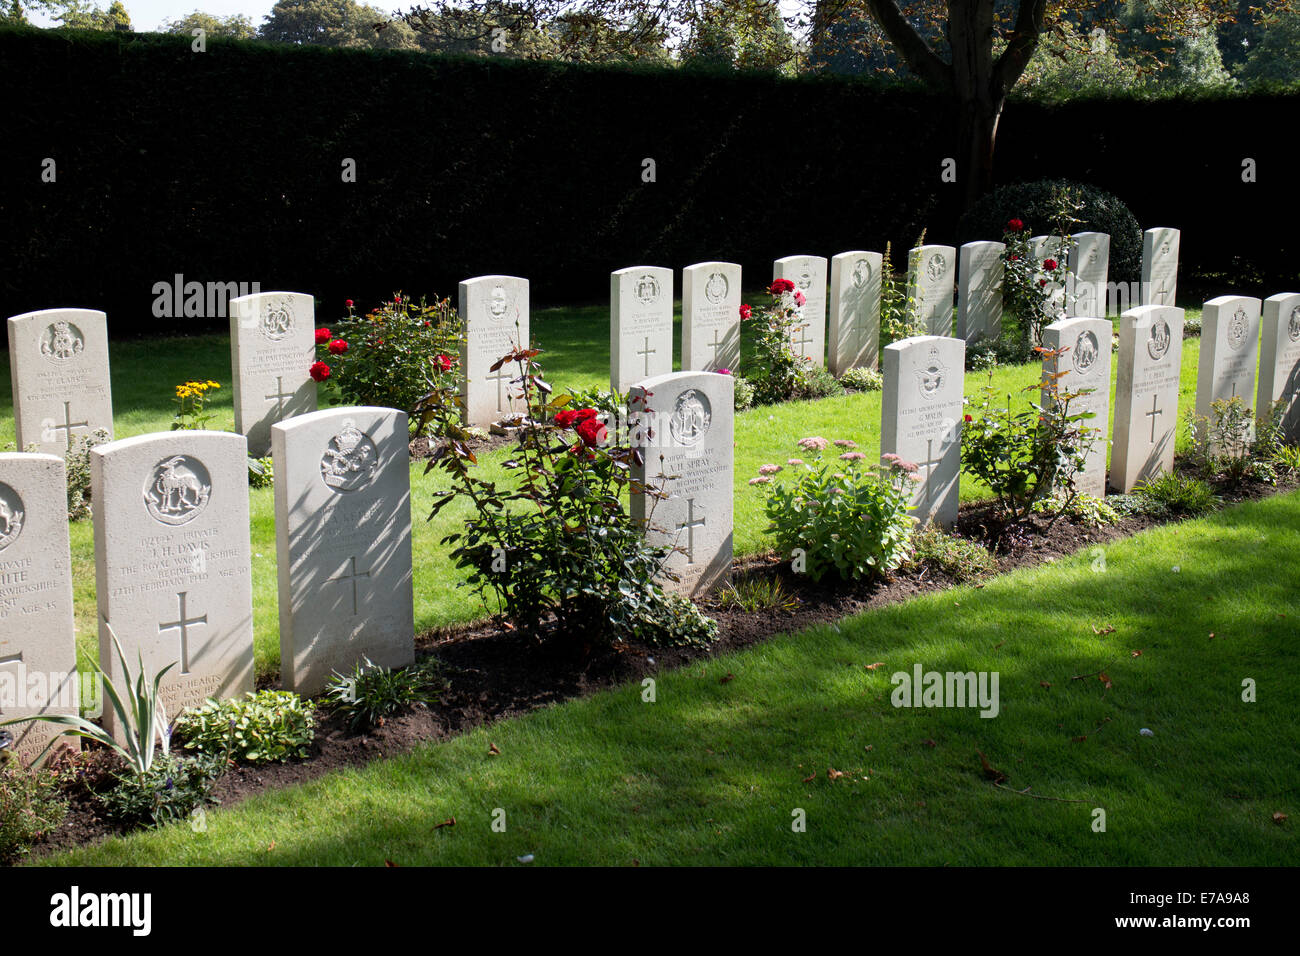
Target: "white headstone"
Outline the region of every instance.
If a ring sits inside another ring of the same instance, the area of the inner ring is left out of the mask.
[[[406,413],[389,408],[345,407],[317,412],[275,425],[272,430],[274,467],[282,686],[305,696],[320,693],[334,670],[345,674],[365,658],[382,667],[402,667],[414,661],[414,639],[409,436]]]
[[[630,390],[629,406],[632,442],[643,458],[642,464],[633,466],[635,480],[654,488],[662,476],[670,476],[662,490],[672,497],[660,500],[634,492],[631,499],[632,516],[648,523],[648,540],[678,548],[666,561],[665,569],[679,576],[680,581],[661,580],[664,590],[699,597],[729,580],[733,551],[734,383],[731,375],[702,372],[677,372],[640,382]]]
[[[288,292],[267,292],[233,298],[229,301],[235,430],[247,437],[250,456],[261,458],[269,453],[271,424],[316,410],[317,399],[316,385],[308,372],[315,359],[314,300],[310,295]]]
[[[1198,367],[1195,411],[1197,416],[1212,420],[1212,405],[1214,401],[1239,397],[1247,408],[1252,408],[1256,400],[1255,377],[1259,350],[1261,302],[1258,298],[1242,296],[1220,296],[1205,302],[1202,313],[1202,329]]]
[[[828,334],[828,368],[837,376],[854,367],[876,368],[878,364],[882,257],[880,253],[865,251],[850,251],[834,256],[831,260],[829,325]]]
[[[490,275],[467,280],[459,283],[459,310],[465,324],[465,339],[461,348],[461,387],[465,405],[465,424],[484,428],[505,417],[525,411],[518,389],[510,387],[510,381],[518,375],[518,366],[508,362],[495,372],[491,367],[517,347],[527,347],[529,343],[529,280],[512,276]]]
[[[1260,417],[1267,416],[1276,401],[1284,400],[1283,413],[1284,434],[1288,443],[1300,443],[1300,293],[1282,293],[1268,297],[1263,304],[1261,325],[1262,331],[1256,413]]]
[[[113,424],[106,317],[103,312],[79,309],[54,309],[15,315],[7,319],[17,450],[24,451],[34,444],[41,453],[65,455],[76,437],[88,435],[101,428],[113,435]]]
[[[1143,251],[1140,293],[1142,305],[1174,305],[1176,300],[1180,235],[1180,230],[1167,227],[1155,227],[1145,231],[1143,237]]]
[[[64,460],[55,455],[4,453],[0,455],[0,721],[42,713],[77,715],[78,701],[72,583]],[[10,749],[24,765],[30,765],[62,728],[42,720],[2,728],[14,738]],[[77,749],[77,737],[65,737],[68,746]]]
[[[1074,244],[1070,254],[1069,266],[1073,280],[1073,294],[1067,297],[1066,306],[1069,316],[1106,317],[1110,235],[1098,232],[1081,232],[1073,235]]]
[[[882,406],[881,455],[894,454],[919,466],[913,500],[914,515],[922,525],[934,522],[950,528],[957,519],[959,486],[965,350],[965,344],[961,339],[939,336],[917,336],[895,342],[881,350],[884,387]]]
[[[959,278],[957,294],[957,318],[956,337],[965,340],[968,346],[982,340],[995,341],[1000,337],[1003,306],[1002,285],[1004,273],[1003,256],[1007,247],[1003,242],[978,241],[964,244],[959,251]]]
[[[806,299],[801,326],[793,334],[792,343],[797,356],[812,358],[811,366],[818,367],[825,365],[825,349],[827,290],[827,260],[823,257],[804,255],[795,255],[775,260],[773,266],[773,280],[783,278],[794,282],[797,292],[802,292]]]
[[[742,268],[739,264],[720,262],[705,262],[688,266],[683,270],[682,289],[682,325],[681,370],[711,370],[724,369],[734,372],[738,369],[740,360],[740,317]]]
[[[1112,326],[1108,319],[1076,317],[1055,322],[1043,327],[1043,346],[1053,351],[1066,350],[1059,358],[1044,357],[1043,368],[1045,379],[1060,372],[1056,382],[1058,394],[1076,393],[1090,389],[1089,394],[1072,397],[1068,404],[1068,413],[1093,412],[1093,417],[1082,421],[1084,427],[1098,430],[1088,454],[1084,468],[1074,474],[1075,487],[1079,492],[1098,498],[1105,496],[1109,421]],[[1046,404],[1047,396],[1042,395],[1041,402]]]
[[[925,245],[909,250],[909,291],[917,303],[922,327],[932,336],[949,337],[953,331],[953,300],[957,268],[957,253],[955,247],[944,245]]]
[[[1121,493],[1130,493],[1138,482],[1172,469],[1178,420],[1178,401],[1184,318],[1184,310],[1171,306],[1152,305],[1134,308],[1122,314],[1109,485]]]
[[[1031,238],[1031,251],[1035,261],[1035,267],[1047,280],[1046,290],[1047,296],[1044,305],[1044,322],[1054,321],[1061,317],[1065,309],[1066,290],[1065,284],[1058,278],[1063,275],[1068,257],[1060,237],[1052,235],[1039,235]],[[1048,261],[1055,263],[1055,268],[1047,269]]]
[[[117,687],[124,680],[108,628],[117,636],[134,675],[140,653],[151,679],[169,664],[176,664],[163,678],[161,697],[169,721],[185,707],[201,706],[206,698],[228,698],[253,690],[254,668],[247,456],[244,436],[222,432],[184,430],[128,438],[93,448],[91,461],[100,663]],[[110,707],[105,709],[105,728],[121,737]]]
[[[673,271],[664,267],[640,266],[613,271],[610,280],[611,313],[610,330],[611,368],[611,388],[618,393],[625,393],[631,385],[642,380],[671,372],[673,336]]]

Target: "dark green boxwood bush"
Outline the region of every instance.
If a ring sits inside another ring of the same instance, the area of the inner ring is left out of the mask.
[[[1053,191],[1063,187],[1070,187],[1082,193],[1084,207],[1075,215],[1082,221],[1071,228],[1070,232],[1095,231],[1110,234],[1109,281],[1137,281],[1140,277],[1142,250],[1142,227],[1124,202],[1114,195],[1091,185],[1062,179],[1047,179],[1038,181],[1009,184],[995,189],[980,200],[958,220],[958,243],[980,240],[1000,240],[1008,220],[1018,218],[1024,221],[1029,232],[1035,236],[1052,232]]]

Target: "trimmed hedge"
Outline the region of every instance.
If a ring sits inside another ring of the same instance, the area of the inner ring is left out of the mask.
[[[187,36],[0,29],[0,87],[9,99],[5,149],[1,154],[0,307],[7,314],[59,305],[103,308],[115,335],[226,324],[224,319],[155,319],[155,282],[245,282],[314,293],[322,320],[340,313],[345,297],[367,306],[392,291],[453,295],[459,279],[495,271],[529,277],[535,303],[605,301],[610,270],[643,262],[679,268],[710,257],[741,262],[752,285],[769,277],[772,258],[806,251],[827,255],[850,248],[903,249],[926,226],[930,241],[955,241],[961,186],[940,181],[956,120],[950,103],[915,88],[850,77],[800,77],[617,66],[606,67],[210,40],[206,53],[193,53]],[[1270,293],[1294,284],[1297,263],[1284,137],[1213,135],[1212,130],[1269,130],[1300,101],[1292,92],[1213,101],[1088,101],[1052,107],[1014,101],[1002,119],[996,170],[1003,183],[1060,176],[1097,185],[1125,201],[1142,224],[1180,226],[1185,273],[1239,270],[1248,259]],[[1241,156],[1258,157],[1259,183],[1240,183]],[[344,158],[357,162],[357,183],[341,182]],[[41,182],[42,161],[56,161],[57,182]],[[645,158],[655,160],[656,181],[641,181]],[[1066,130],[1088,130],[1072,145]]]

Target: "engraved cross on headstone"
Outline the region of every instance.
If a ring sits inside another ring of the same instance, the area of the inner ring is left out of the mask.
[[[65,434],[67,448],[71,449],[71,443],[72,429],[79,428],[89,429],[89,423],[86,421],[72,423],[70,412],[70,402],[64,401],[65,416],[65,420],[63,424],[57,424],[52,426],[52,430],[56,432],[63,430]]]
[[[943,462],[942,454],[937,458],[933,456],[933,439],[927,439],[927,460],[917,462],[918,467],[926,469],[923,481],[922,496],[916,507],[928,516],[933,495],[932,478],[934,469]]]
[[[22,652],[8,656],[0,657],[0,667],[12,664],[21,664],[23,659]],[[18,684],[15,682],[15,699],[19,696]],[[3,710],[0,710],[0,715],[3,715]]]
[[[810,344],[814,341],[808,334],[809,325],[805,324],[799,328],[799,338],[792,341],[792,344],[798,346],[800,357],[803,358],[807,357],[805,346]]]
[[[358,600],[357,579],[363,577],[368,579],[372,571],[368,570],[358,572],[356,568],[356,557],[354,556],[349,559],[350,572],[334,576],[328,579],[331,582],[337,582],[341,583],[350,582],[352,586],[352,615],[358,614]]]
[[[691,498],[688,502],[688,516],[686,521],[678,525],[677,531],[686,530],[688,535],[688,541],[687,552],[688,564],[694,564],[694,549],[693,533],[695,527],[703,527],[707,523],[704,517],[695,520],[693,512],[695,499]]]
[[[1154,445],[1155,439],[1156,417],[1163,415],[1163,410],[1158,409],[1158,396],[1153,393],[1152,411],[1143,414],[1147,417],[1151,419],[1151,433],[1150,442]]]
[[[648,336],[645,336],[643,350],[638,350],[636,354],[644,356],[644,375],[649,377],[649,355],[658,353],[656,349],[650,349]]]
[[[284,401],[285,399],[294,397],[294,393],[283,391],[282,376],[277,376],[277,392],[273,394],[265,395],[264,398],[267,402],[275,401],[277,403],[276,416],[282,419],[284,415]]]
[[[490,375],[486,376],[486,381],[495,381],[497,384],[497,412],[506,411],[503,402],[502,385],[502,381],[509,381],[512,377],[502,368],[497,371],[495,375]]]
[[[180,648],[181,654],[181,674],[187,674],[191,671],[189,665],[188,631],[189,627],[195,625],[208,625],[206,613],[199,617],[193,618],[187,618],[187,600],[188,592],[177,593],[179,609],[178,620],[170,622],[161,622],[158,626],[160,634],[171,629],[179,629]]]
[[[710,363],[716,368],[719,367],[719,355],[720,349],[726,344],[718,339],[719,330],[715,327],[713,331],[713,341],[705,344],[709,347],[713,349],[713,355]]]

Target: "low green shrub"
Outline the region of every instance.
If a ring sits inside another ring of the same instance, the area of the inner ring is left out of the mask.
[[[49,771],[25,769],[12,754],[0,752],[0,864],[11,863],[28,852],[31,846],[62,823],[66,815],[67,805],[57,790],[57,776]]]
[[[739,411],[752,407],[755,402],[756,389],[752,382],[740,375],[734,375],[734,410]]]
[[[834,444],[842,450],[837,460],[823,462],[822,452],[833,443],[815,435],[798,442],[804,452],[813,456],[811,463],[794,457],[784,466],[764,464],[750,484],[764,486],[768,533],[774,537],[778,551],[792,559],[792,567],[816,581],[831,571],[845,579],[877,578],[898,568],[907,557],[914,521],[909,513],[914,469],[892,455],[889,465],[872,466],[851,440],[837,440]],[[773,478],[787,467],[791,469],[786,479]]]
[[[1134,490],[1136,495],[1146,501],[1141,507],[1145,513],[1160,517],[1198,517],[1216,510],[1222,502],[1206,482],[1195,477],[1182,475],[1176,472],[1166,472],[1138,483]]]
[[[863,366],[848,369],[839,377],[839,384],[844,387],[858,391],[880,391],[883,387],[883,374],[877,369]]]
[[[439,700],[448,685],[435,658],[426,657],[404,668],[395,669],[373,664],[368,658],[358,662],[348,674],[335,673],[327,683],[325,695],[331,710],[343,717],[353,732],[363,732],[381,725],[386,719],[414,706],[427,706]]]
[[[796,397],[807,399],[817,399],[843,393],[843,388],[841,384],[828,369],[819,366],[811,369],[808,373],[802,389]]]
[[[798,597],[788,591],[780,578],[764,576],[743,576],[734,580],[725,588],[718,593],[717,600],[720,606],[752,613],[767,610],[794,610],[800,603]]]
[[[1079,494],[1069,499],[1058,494],[1054,494],[1048,498],[1035,503],[1034,512],[1050,515],[1059,515],[1077,523],[1096,528],[1117,523],[1121,517],[1120,513],[1109,503],[1109,499],[1104,499],[1084,494]]]
[[[986,546],[979,542],[946,532],[933,524],[915,533],[912,540],[912,552],[906,563],[909,567],[919,569],[928,567],[940,572],[959,582],[967,582],[995,572],[997,568],[996,558]]]
[[[250,763],[283,762],[293,757],[306,758],[314,737],[315,719],[311,707],[295,693],[280,689],[246,693],[244,697],[221,701],[209,699],[203,707],[187,709],[176,721],[174,736],[186,750],[205,755],[219,755]]]
[[[207,754],[193,757],[169,754],[160,756],[143,775],[125,771],[119,775],[114,787],[98,796],[110,818],[129,825],[150,827],[166,825],[189,817],[195,809],[214,801],[212,795],[215,784],[225,771],[226,763],[224,756]]]
[[[272,486],[274,481],[273,459],[270,455],[260,458],[254,458],[250,456],[248,460],[248,482],[250,488],[257,489]]]
[[[638,593],[634,588],[624,595],[624,600],[613,609],[612,624],[625,640],[633,640],[643,644],[663,646],[687,646],[706,647],[716,640],[718,633],[717,622],[703,614],[691,600],[679,594],[661,592],[656,586],[644,585]]]
[[[91,516],[90,467],[90,452],[94,447],[107,443],[110,439],[108,429],[101,428],[88,435],[75,436],[66,455],[68,517],[71,522],[85,519]]]

